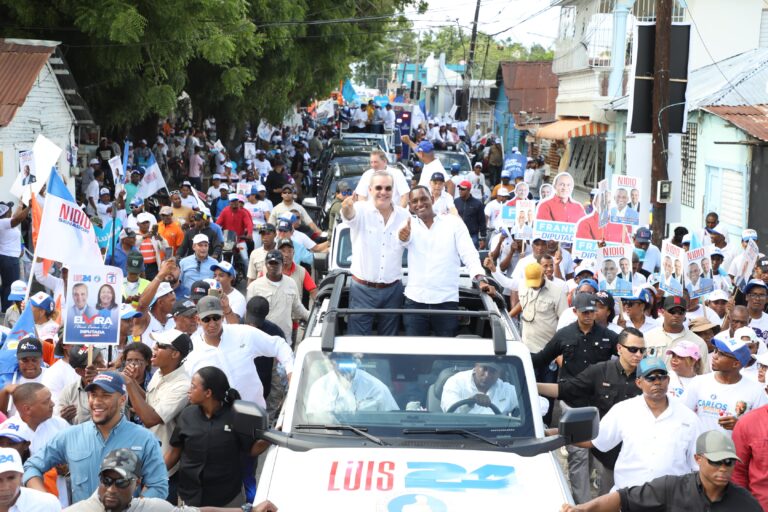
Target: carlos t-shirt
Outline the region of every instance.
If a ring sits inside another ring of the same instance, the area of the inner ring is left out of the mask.
[[[768,404],[768,396],[763,389],[763,386],[750,379],[742,378],[739,382],[732,384],[722,384],[716,380],[716,371],[695,377],[687,386],[684,399],[687,406],[696,412],[701,422],[702,431],[719,430],[725,433],[730,437],[733,432],[720,427],[718,421],[720,417],[729,416],[740,417],[748,411]]]

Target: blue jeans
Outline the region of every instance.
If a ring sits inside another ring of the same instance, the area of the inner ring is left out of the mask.
[[[366,286],[353,280],[350,287],[349,304],[350,309],[401,309],[403,299],[403,286],[401,281],[389,287],[376,289]],[[371,335],[374,317],[377,321],[377,334],[381,336],[394,336],[398,334],[400,321],[400,315],[395,314],[389,315],[378,314],[380,315],[349,315],[348,320],[348,335]]]
[[[6,311],[13,303],[7,299],[10,292],[12,283],[20,278],[19,261],[19,257],[0,255],[0,303],[2,306],[2,310]]]
[[[455,337],[458,331],[458,315],[437,315],[405,314],[403,320],[405,327],[406,335],[411,336],[429,336],[431,328],[435,336],[444,337]],[[458,302],[446,302],[438,304],[426,304],[417,302],[405,297],[404,302],[404,309],[452,310],[458,310]]]
[[[258,458],[243,454],[241,458],[242,480],[245,495],[247,503],[252,503],[255,497],[256,491],[256,482],[255,475]]]

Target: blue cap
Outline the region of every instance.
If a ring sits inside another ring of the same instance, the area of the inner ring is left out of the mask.
[[[120,316],[121,320],[128,320],[139,317],[142,317],[143,315],[141,312],[134,309],[132,305],[127,303],[122,303],[120,309]]]
[[[228,261],[222,261],[216,264],[215,264],[210,267],[211,271],[217,270],[217,269],[230,275],[235,278],[236,273],[235,269]]]
[[[740,339],[733,339],[731,338],[724,340],[717,338],[713,338],[712,341],[717,350],[733,357],[739,361],[742,367],[747,366],[752,359],[752,356],[748,346]]]
[[[750,279],[746,285],[743,291],[745,295],[749,293],[752,288],[759,287],[768,290],[768,287],[762,279]]]
[[[588,278],[587,279],[583,279],[579,281],[577,288],[583,286],[581,285],[587,284],[594,288],[596,291],[600,289],[599,288],[598,284],[594,279]]]
[[[638,229],[635,234],[635,240],[642,243],[651,242],[651,233],[650,229],[644,227]]]
[[[95,376],[93,381],[84,389],[87,393],[98,387],[110,393],[116,393],[125,394],[125,386],[124,381],[120,373],[115,371],[105,371],[107,372],[102,372]]]
[[[137,206],[141,206],[144,204],[144,200],[140,197],[135,197],[131,200],[130,205],[132,207]]]
[[[655,371],[663,371],[665,375],[669,373],[664,362],[660,358],[654,357],[649,357],[641,360],[637,367],[636,374],[639,377],[644,377]]]
[[[34,306],[43,309],[47,311],[54,311],[54,304],[53,300],[51,296],[44,292],[40,291],[30,297],[30,303]]]
[[[429,153],[434,151],[434,146],[431,142],[427,140],[423,140],[417,145],[416,152],[422,152]]]
[[[291,222],[285,219],[279,219],[278,223],[277,224],[277,230],[280,231],[288,232],[293,230],[293,226]]]
[[[451,172],[459,172],[461,168],[460,164],[457,162],[455,162],[451,164],[451,169],[450,167]]]

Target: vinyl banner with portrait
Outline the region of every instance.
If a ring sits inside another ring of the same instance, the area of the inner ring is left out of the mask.
[[[683,270],[685,267],[685,251],[666,240],[662,241],[661,254],[662,260],[661,269],[659,276],[659,285],[662,290],[671,295],[679,296],[683,296]]]
[[[688,291],[690,299],[698,298],[706,295],[714,290],[714,282],[711,278],[711,262],[709,253],[710,249],[708,245],[687,251],[686,258],[687,264],[685,268],[685,286]]]
[[[532,240],[533,236],[533,231],[534,215],[536,202],[532,200],[522,199],[515,203],[516,213],[515,234],[515,238],[519,240]]]
[[[632,278],[632,261],[633,247],[629,244],[620,244],[622,245],[599,247],[599,279],[598,283],[600,291],[608,291],[615,297],[629,297],[633,296]]]
[[[69,267],[66,307],[62,313],[65,317],[64,342],[68,344],[117,344],[120,324],[119,312],[122,293],[123,274],[120,268],[109,266],[73,266]]]
[[[536,213],[536,220],[534,226],[534,237],[546,240],[555,240],[562,242],[572,243],[576,232],[576,224],[585,214],[583,206],[572,198],[574,183],[573,177],[567,171],[557,174],[553,182],[554,192],[553,196],[539,203]]]
[[[18,152],[19,169],[19,173],[11,186],[10,193],[15,196],[20,198],[23,194],[26,186],[36,182],[36,172],[33,152],[30,150]]]
[[[640,224],[639,217],[640,178],[635,176],[613,175],[611,190],[612,197],[610,213],[610,222],[622,224],[627,224],[635,226]]]

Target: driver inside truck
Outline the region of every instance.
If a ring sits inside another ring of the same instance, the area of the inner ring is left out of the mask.
[[[518,408],[518,399],[514,386],[500,379],[501,365],[494,363],[476,362],[473,369],[459,372],[449,378],[445,383],[441,399],[441,407],[444,412],[448,412],[454,404],[463,403],[453,411],[465,414],[500,414],[507,415]],[[498,412],[494,411],[492,405],[497,408]]]
[[[331,358],[332,369],[314,382],[310,388],[306,406],[308,414],[336,413],[343,413],[361,411],[371,412],[376,411],[395,411],[400,409],[387,386],[378,379],[361,368],[361,360],[359,356],[347,356],[342,358]]]

